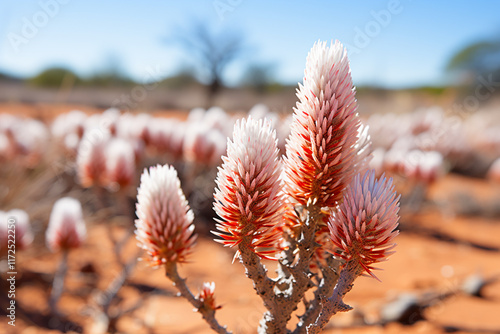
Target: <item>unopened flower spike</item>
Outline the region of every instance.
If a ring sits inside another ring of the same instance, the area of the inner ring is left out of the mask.
[[[215,304],[215,299],[214,295],[215,291],[215,283],[213,282],[209,283],[204,281],[202,289],[199,294],[198,297],[203,306],[211,310],[216,310],[222,308],[222,306],[218,305]]]

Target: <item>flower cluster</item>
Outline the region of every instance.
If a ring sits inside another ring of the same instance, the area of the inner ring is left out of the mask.
[[[192,133],[183,144],[184,154],[190,162],[213,164],[218,160],[219,152],[225,145],[227,150],[218,171],[214,196],[214,210],[218,216],[215,234],[224,246],[238,248],[235,255],[245,267],[247,276],[253,280],[255,290],[262,298],[267,309],[258,332],[286,332],[288,322],[302,300],[305,307],[304,315],[300,316],[297,329],[315,333],[325,325],[334,313],[351,309],[341,301],[358,276],[365,273],[373,276],[374,264],[385,260],[392,252],[397,231],[399,203],[391,180],[375,178],[375,172],[366,170],[370,155],[369,150],[371,143],[367,130],[360,122],[346,51],[338,41],[330,46],[318,41],[308,55],[304,81],[297,93],[299,99],[290,126],[291,132],[286,144],[286,155],[281,160],[273,122],[278,125],[280,118],[261,108],[254,108],[249,117],[236,122],[232,138],[223,146],[220,133],[212,137],[214,129],[224,130],[225,118],[217,109],[212,109],[211,118],[199,111],[191,112],[189,119],[205,120],[190,128]],[[141,246],[147,250],[153,265],[166,264],[167,277],[172,280],[182,296],[188,300],[217,333],[227,333],[226,328],[219,325],[214,316],[217,307],[214,297],[215,283],[205,283],[198,296],[194,296],[178,273],[176,263],[185,261],[194,244],[193,217],[182,191],[176,171],[171,166],[156,166],[143,173],[138,195],[136,233]],[[258,258],[280,260],[276,279],[269,278],[265,267]],[[312,273],[320,283],[317,287],[310,283]],[[309,299],[307,292],[314,288],[314,299]],[[347,262],[342,268],[340,257]]]

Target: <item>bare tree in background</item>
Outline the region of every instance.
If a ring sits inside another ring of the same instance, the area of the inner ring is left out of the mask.
[[[197,64],[199,77],[207,83],[207,107],[212,106],[216,95],[220,92],[223,87],[223,81],[222,77],[227,66],[239,56],[243,47],[242,36],[240,33],[228,30],[223,30],[215,32],[210,29],[207,24],[198,22],[189,29],[182,31],[174,36],[174,41],[178,43],[182,46],[186,53]]]

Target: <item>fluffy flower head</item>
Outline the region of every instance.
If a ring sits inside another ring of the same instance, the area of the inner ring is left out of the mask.
[[[6,254],[8,249],[9,243],[9,234],[12,235],[12,231],[11,233],[7,232],[12,229],[8,226],[15,226],[15,241],[16,249],[19,250],[25,249],[33,240],[33,234],[31,230],[29,218],[28,214],[23,210],[18,209],[14,209],[7,212],[0,211],[0,254]]]
[[[87,130],[79,144],[76,161],[78,177],[80,184],[84,187],[89,187],[97,185],[104,185],[106,181],[106,168],[105,149],[110,137],[110,133],[100,128],[95,128]]]
[[[265,120],[255,120],[250,117],[246,120],[237,121],[234,128],[233,139],[228,141],[227,148],[227,156],[222,157],[223,163],[219,170],[216,180],[215,199],[214,208],[219,217],[217,228],[220,232],[212,232],[223,239],[215,240],[231,248],[241,243],[244,237],[251,237],[251,249],[261,257],[265,257],[274,252],[274,248],[281,235],[276,227],[281,223],[283,211],[283,200],[279,181],[281,170],[281,164],[278,158],[278,153],[276,135],[269,122]]]
[[[159,165],[143,172],[137,198],[136,213],[138,218],[135,222],[137,239],[141,247],[147,251],[151,265],[156,266],[170,262],[185,262],[195,243],[196,239],[193,222],[194,216],[182,191],[176,170],[171,166],[167,165],[161,166]]]
[[[189,125],[185,138],[183,147],[185,160],[209,166],[215,166],[220,162],[220,158],[226,149],[226,136],[219,130],[210,127],[204,123],[198,122]]]
[[[107,144],[106,151],[106,174],[108,187],[112,189],[120,189],[128,187],[133,182],[135,173],[135,157],[134,148],[131,142],[127,140],[119,138],[114,138]]]
[[[86,229],[83,217],[81,204],[78,200],[69,197],[65,197],[56,201],[54,205],[51,213],[48,227],[46,231],[46,243],[48,248],[54,252],[62,249],[66,250],[79,247],[85,239],[86,235]]]
[[[374,171],[368,171],[363,175],[357,174],[345,192],[344,199],[337,211],[331,218],[329,222],[330,233],[333,244],[342,251],[341,257],[348,261],[356,261],[365,272],[375,277],[371,271],[375,269],[372,265],[387,259],[395,245],[392,241],[397,234],[399,203],[399,196],[397,197],[391,179],[387,180],[384,176],[377,180]]]
[[[297,95],[299,100],[296,106],[291,127],[291,133],[286,146],[285,170],[286,192],[300,204],[305,205],[309,200],[321,207],[333,207],[342,197],[342,192],[349,183],[357,169],[357,165],[364,159],[364,153],[369,142],[361,140],[360,121],[356,112],[357,104],[346,51],[339,41],[329,47],[323,42],[316,42],[308,55],[303,82],[299,87]]]
[[[406,158],[403,163],[403,171],[406,176],[417,180],[427,184],[431,184],[444,174],[444,159],[441,153],[434,151],[427,151],[413,150],[407,153]]]

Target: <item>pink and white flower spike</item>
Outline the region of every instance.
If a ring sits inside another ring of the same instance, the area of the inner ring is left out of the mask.
[[[56,201],[53,207],[50,217],[49,224],[46,231],[46,242],[47,246],[51,251],[56,252],[60,250],[67,250],[80,247],[86,238],[86,230],[85,223],[83,219],[82,207],[79,201],[70,197],[65,197]]]
[[[148,255],[147,259],[152,266],[158,266],[171,262],[186,262],[195,244],[197,236],[194,232],[194,226],[193,222],[194,216],[182,191],[176,170],[170,165],[158,166],[145,169],[142,176],[137,198],[136,213],[138,218],[135,222],[136,230],[136,237],[141,247],[147,251]]]

